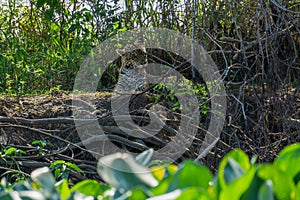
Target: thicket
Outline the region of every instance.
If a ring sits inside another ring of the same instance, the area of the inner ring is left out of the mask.
[[[236,84],[255,83],[261,86],[265,84],[272,89],[277,89],[284,84],[297,84],[299,72],[299,2],[295,1],[257,1],[249,0],[240,2],[236,1],[218,1],[214,0],[204,1],[129,1],[82,1],[78,0],[68,1],[54,1],[41,0],[23,1],[9,0],[2,3],[0,10],[1,15],[0,20],[1,27],[0,42],[1,52],[0,63],[0,92],[14,94],[42,93],[56,87],[66,90],[71,90],[74,78],[84,57],[100,42],[119,32],[142,27],[156,27],[167,28],[181,32],[197,40],[211,55],[224,76],[227,84]]]

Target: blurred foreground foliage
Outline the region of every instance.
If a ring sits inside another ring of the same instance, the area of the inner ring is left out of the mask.
[[[48,168],[41,168],[34,170],[31,174],[31,179],[10,184],[2,178],[0,189],[0,199],[26,199],[30,200],[39,199],[39,200],[46,199],[86,199],[116,199],[121,200],[125,199],[138,200],[145,199],[154,200],[178,199],[193,200],[197,199],[206,200],[212,200],[217,199],[226,200],[230,199],[237,200],[241,199],[276,200],[296,200],[300,199],[300,168],[299,164],[300,160],[300,143],[290,145],[283,149],[273,163],[256,164],[256,156],[249,160],[249,158],[243,151],[236,149],[228,153],[222,160],[219,166],[218,172],[213,176],[209,169],[198,163],[191,161],[186,161],[179,165],[168,164],[161,162],[150,161],[153,153],[151,149],[142,153],[135,158],[126,153],[117,153],[100,158],[98,162],[97,171],[106,184],[100,183],[94,180],[84,180],[70,187],[67,179],[62,179],[56,183],[54,176]]]

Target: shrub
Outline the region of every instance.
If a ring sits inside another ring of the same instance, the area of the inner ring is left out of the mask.
[[[154,150],[149,150],[144,152],[135,158],[127,153],[118,153],[103,157],[98,162],[97,170],[99,174],[106,183],[104,184],[94,180],[85,180],[78,183],[70,188],[67,179],[63,179],[59,182],[55,182],[55,178],[48,168],[43,168],[37,169],[31,173],[31,179],[24,182],[18,182],[11,185],[2,180],[0,190],[0,199],[66,199],[70,200],[75,199],[127,199],[134,200],[147,199],[151,200],[180,199],[195,199],[212,200],[217,199],[226,200],[245,199],[272,200],[274,199],[283,200],[287,199],[300,200],[300,155],[300,144],[294,144],[284,148],[273,163],[265,164],[255,164],[255,156],[251,161],[243,151],[236,149],[227,154],[222,160],[219,167],[218,173],[213,177],[212,173],[204,166],[193,161],[186,161],[177,166],[172,164],[160,164],[164,162],[150,162]]]

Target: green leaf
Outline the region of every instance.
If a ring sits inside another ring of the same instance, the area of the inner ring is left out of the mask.
[[[167,166],[160,165],[154,166],[153,165],[150,169],[155,178],[159,181],[160,181],[164,178],[171,175],[174,175],[178,168],[176,165],[172,164],[168,164]]]
[[[209,193],[201,188],[195,187],[191,187],[186,189],[181,192],[180,196],[177,197],[176,200],[182,200],[180,199],[189,200],[210,200],[214,199],[209,195]]]
[[[117,159],[113,162],[113,166],[114,166],[118,169],[113,171],[114,175],[119,182],[122,189],[129,190],[138,186],[142,186],[146,187],[151,186],[155,186],[157,182],[150,171],[141,171],[136,167],[131,168],[131,166],[122,159]],[[133,168],[135,169],[137,170],[133,170]],[[153,179],[153,180],[150,179],[154,178]]]
[[[43,167],[45,168],[39,168],[33,171],[32,170],[31,176],[32,180],[48,188],[48,189],[52,189],[56,187],[54,187],[55,181],[53,176],[47,167]]]
[[[59,30],[59,26],[55,23],[51,23],[50,33],[51,32],[52,33],[56,33],[54,32]]]
[[[127,200],[137,200],[146,199],[147,197],[147,195],[146,195],[144,190],[142,189],[133,189],[132,191],[131,189],[131,194],[128,198],[127,196]]]
[[[43,193],[36,191],[22,191],[18,192],[18,194],[20,199],[29,200],[46,200],[45,195],[44,197]],[[19,198],[14,198],[14,200],[16,200]]]
[[[9,200],[20,199],[20,198],[17,192],[0,192],[0,199],[3,200]]]
[[[17,191],[26,191],[31,190],[33,189],[31,185],[28,181],[23,181],[25,182],[21,181],[20,181],[13,183],[13,185],[11,187],[12,190]]]
[[[181,192],[182,191],[178,189],[176,190],[175,190],[171,192],[167,193],[157,196],[146,199],[148,200],[169,200],[176,199],[180,196]]]
[[[254,165],[256,162],[258,158],[258,156],[256,155],[254,155],[252,156],[250,161],[251,165]]]
[[[42,142],[40,140],[35,140],[31,143],[32,145],[39,144]]]
[[[104,181],[112,186],[116,188],[122,188],[126,190],[129,190],[135,187],[140,186],[149,187],[147,186],[153,187],[159,184],[153,176],[149,169],[144,166],[139,164],[130,154],[126,153],[116,153],[111,155],[100,158],[97,165],[97,171]]]
[[[273,191],[273,186],[272,181],[268,180],[269,181],[265,181],[260,187],[258,193],[258,200],[274,200]]]
[[[219,167],[218,178],[219,187],[224,188],[230,183],[241,176],[243,174],[249,170],[251,165],[250,164],[248,156],[242,150],[236,149],[226,155],[222,160]],[[233,171],[236,171],[236,174],[232,175],[230,170],[233,166]],[[241,169],[242,170],[244,171],[242,173]],[[226,182],[229,181],[231,182]]]
[[[161,195],[165,193],[167,192],[165,191],[167,191],[170,184],[170,182],[172,178],[172,176],[170,176],[165,178],[161,181],[160,181],[159,185],[151,189],[151,192],[155,195]]]
[[[274,164],[275,165],[281,170],[288,174],[290,177],[294,178],[296,184],[298,182],[299,178],[298,178],[300,171],[300,144],[298,143],[294,144],[293,144],[286,147],[280,152],[279,156],[275,159]]]
[[[56,188],[60,194],[60,196],[62,200],[66,200],[70,195],[71,194],[68,184],[68,180],[66,179],[64,179],[61,181],[57,184],[56,183]]]
[[[264,180],[259,177],[258,176],[256,172],[257,171],[253,171],[255,172],[255,174],[249,187],[246,192],[242,195],[241,200],[246,200],[257,199],[258,197],[258,191],[260,187],[264,182]]]
[[[178,170],[171,179],[169,183],[169,186],[167,192],[169,192],[173,191],[177,189],[184,189],[188,187],[197,187],[202,188],[206,190],[209,186],[209,182],[212,180],[212,176],[209,170],[204,166],[198,164],[192,161],[185,161],[181,169]]]
[[[8,148],[5,152],[5,156],[8,156],[16,152],[17,149],[13,147]]]
[[[94,198],[87,197],[83,194],[76,191],[74,193],[73,191],[67,200],[89,200]]]
[[[272,180],[274,187],[274,192],[277,198],[280,200],[290,199],[291,193],[295,188],[294,182],[293,181],[291,177],[289,176],[284,172],[280,170],[274,165],[269,164],[265,164],[260,166],[257,170],[258,176],[262,179],[266,181],[268,180]]]
[[[143,152],[136,157],[136,161],[140,164],[145,166],[149,164],[153,155],[153,151],[154,153],[153,149],[149,149],[149,150]]]
[[[53,162],[50,166],[51,169],[55,169],[59,167],[61,167],[61,165],[65,164],[65,161],[63,160],[57,160]]]
[[[103,195],[106,190],[110,189],[112,188],[106,185],[101,184],[98,182],[94,180],[83,180],[72,187],[70,191],[73,192],[77,191],[87,196],[92,196],[96,198],[100,195]]]
[[[17,150],[16,151],[16,152],[18,155],[23,154],[21,155],[26,155],[27,153],[27,152],[19,149]]]
[[[229,199],[232,200],[237,200],[244,199],[241,197],[245,195],[242,195],[247,191],[254,179],[256,169],[254,166],[249,170],[245,173],[245,174],[234,181],[227,185],[223,188],[220,188],[218,184],[219,199],[221,200],[225,200]],[[252,199],[256,199],[257,198],[253,198]],[[251,198],[249,198],[249,200],[251,199]]]
[[[229,158],[227,163],[224,169],[224,177],[226,184],[228,184],[232,182],[240,177],[245,173],[244,171],[236,161],[231,158]]]
[[[243,194],[247,191],[252,181],[255,174],[256,170],[255,166],[251,167],[248,156],[242,150],[236,149],[226,155],[222,160],[220,164],[218,173],[217,178],[217,190],[219,195],[219,199],[224,200],[228,199],[235,200],[239,200]]]
[[[44,195],[46,198],[50,198],[53,200],[60,199],[60,197],[56,189],[55,184],[55,180],[52,174],[49,169],[50,168],[45,167],[43,168],[39,168],[35,170],[31,173],[31,177],[33,181],[34,181],[41,186],[41,191]]]
[[[55,178],[58,178],[61,174],[61,170],[62,169],[59,168],[55,169],[54,174]]]
[[[295,194],[295,199],[293,200],[300,200],[300,183],[299,181],[296,187]]]
[[[66,162],[66,166],[69,167],[69,168],[81,173],[84,171],[80,169],[76,164],[68,162]]]

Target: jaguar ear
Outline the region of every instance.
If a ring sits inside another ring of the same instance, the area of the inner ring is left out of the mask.
[[[126,53],[125,49],[116,49],[116,53],[120,56],[122,56]]]
[[[140,49],[143,53],[147,53],[146,49],[144,44],[140,44],[140,42],[137,47],[139,48],[137,49]]]

